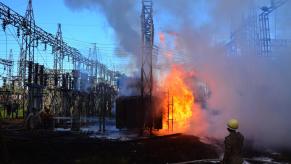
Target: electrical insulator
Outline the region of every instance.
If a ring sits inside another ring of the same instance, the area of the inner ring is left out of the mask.
[[[17,31],[17,36],[19,39],[20,35],[20,28],[18,26]]]
[[[37,84],[38,84],[38,75],[39,71],[38,73],[39,68],[39,64],[37,63],[33,66],[35,67],[34,70],[34,83]]]
[[[58,85],[58,74],[56,72],[54,75],[54,84],[56,88]]]
[[[3,20],[2,26],[4,33],[6,29],[6,24]]]
[[[73,77],[69,76],[69,90],[72,90],[74,88],[72,87],[73,85],[72,81],[73,83],[72,79],[72,78]]]
[[[48,74],[44,74],[44,86],[47,86],[48,78]]]
[[[69,77],[70,77],[69,73],[66,73],[66,78],[65,76],[66,82],[66,89],[69,89],[70,82],[69,79],[70,81]]]
[[[6,82],[7,82],[6,78],[7,77],[3,78],[3,86],[6,87]]]
[[[33,70],[32,66],[33,68],[32,64],[33,65],[32,61],[29,61],[28,64],[28,84],[31,84],[32,80],[32,68]]]
[[[66,78],[65,74],[62,74],[62,88],[65,89],[66,89],[66,85],[67,81],[66,83]]]
[[[10,12],[10,9],[8,9],[8,11],[7,16],[9,20],[11,16]]]
[[[15,81],[13,79],[11,88],[14,92],[14,88],[15,84],[14,85]]]
[[[40,65],[39,76],[40,81],[40,85],[44,86],[44,66],[42,65]]]

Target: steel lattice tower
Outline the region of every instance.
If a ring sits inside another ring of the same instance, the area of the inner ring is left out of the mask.
[[[142,53],[141,82],[141,96],[150,96],[152,95],[153,81],[153,71],[152,65],[153,47],[154,31],[153,16],[152,1],[150,0],[142,0],[142,8],[141,21],[142,47],[141,46]]]
[[[24,19],[22,24],[24,31],[23,29],[22,36],[22,43],[20,55],[19,60],[19,67],[18,74],[22,82],[22,86],[26,85],[25,84],[27,61],[34,61],[34,48],[36,45],[36,40],[34,36],[35,34],[34,30],[35,24],[34,15],[32,5],[32,0],[29,0]]]
[[[141,134],[144,128],[150,128],[150,134],[153,127],[152,111],[153,109],[152,102],[153,78],[153,64],[152,60],[153,56],[153,46],[154,34],[153,13],[152,4],[153,4],[151,0],[142,0],[141,26],[141,59],[141,108],[145,115],[144,116],[143,124],[139,126],[141,126]]]
[[[262,12],[259,16],[259,32],[260,30],[259,36],[260,48],[260,54],[258,55],[265,56],[269,56],[272,50],[271,39],[270,29],[269,14],[287,2],[287,0],[271,0],[271,5],[270,7],[264,6],[261,8]]]
[[[58,82],[57,81],[59,72],[60,73],[62,73],[63,67],[64,52],[63,49],[63,41],[62,34],[61,25],[59,22],[57,32],[55,37],[56,41],[56,46],[54,46],[52,50],[53,50],[54,58],[54,67],[55,85],[56,87]]]

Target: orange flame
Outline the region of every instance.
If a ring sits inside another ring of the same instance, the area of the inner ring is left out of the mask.
[[[164,51],[162,57],[164,57],[164,62],[170,65],[170,69],[168,73],[162,72],[159,77],[160,79],[158,80],[160,85],[159,89],[159,93],[165,93],[159,96],[162,101],[160,105],[162,106],[161,108],[163,111],[163,130],[159,132],[161,134],[165,132],[164,130],[169,130],[175,132],[185,132],[192,133],[196,135],[204,135],[207,131],[208,125],[207,121],[202,112],[201,108],[199,104],[195,103],[195,99],[192,88],[186,81],[191,80],[197,73],[185,70],[183,66],[177,65],[173,58],[173,54],[168,51]],[[167,45],[165,44],[166,36],[164,33],[159,33],[159,37],[161,45],[167,49]],[[178,35],[173,35],[176,37]],[[193,83],[196,81],[192,81]]]
[[[163,129],[170,129],[172,128],[176,131],[180,131],[181,132],[185,131],[189,128],[190,124],[190,120],[192,116],[192,110],[194,102],[194,97],[190,89],[186,84],[184,80],[185,80],[186,72],[181,68],[175,65],[172,68],[168,75],[164,79],[162,84],[163,84],[162,88],[167,94],[163,99],[163,109],[164,113],[163,122]],[[172,126],[172,118],[173,120],[173,128]]]

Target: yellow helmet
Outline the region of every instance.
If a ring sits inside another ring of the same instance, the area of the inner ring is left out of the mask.
[[[232,130],[234,130],[238,129],[239,125],[238,121],[235,119],[230,119],[227,124],[227,127]]]

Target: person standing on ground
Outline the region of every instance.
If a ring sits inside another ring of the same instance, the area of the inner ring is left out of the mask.
[[[224,145],[225,143],[225,150],[223,160],[222,159],[222,164],[242,164],[243,162],[242,154],[242,150],[244,139],[243,135],[239,132],[237,132],[239,125],[238,121],[236,119],[232,119],[228,121],[227,126],[227,130],[229,131],[229,135],[226,137],[225,138]]]

